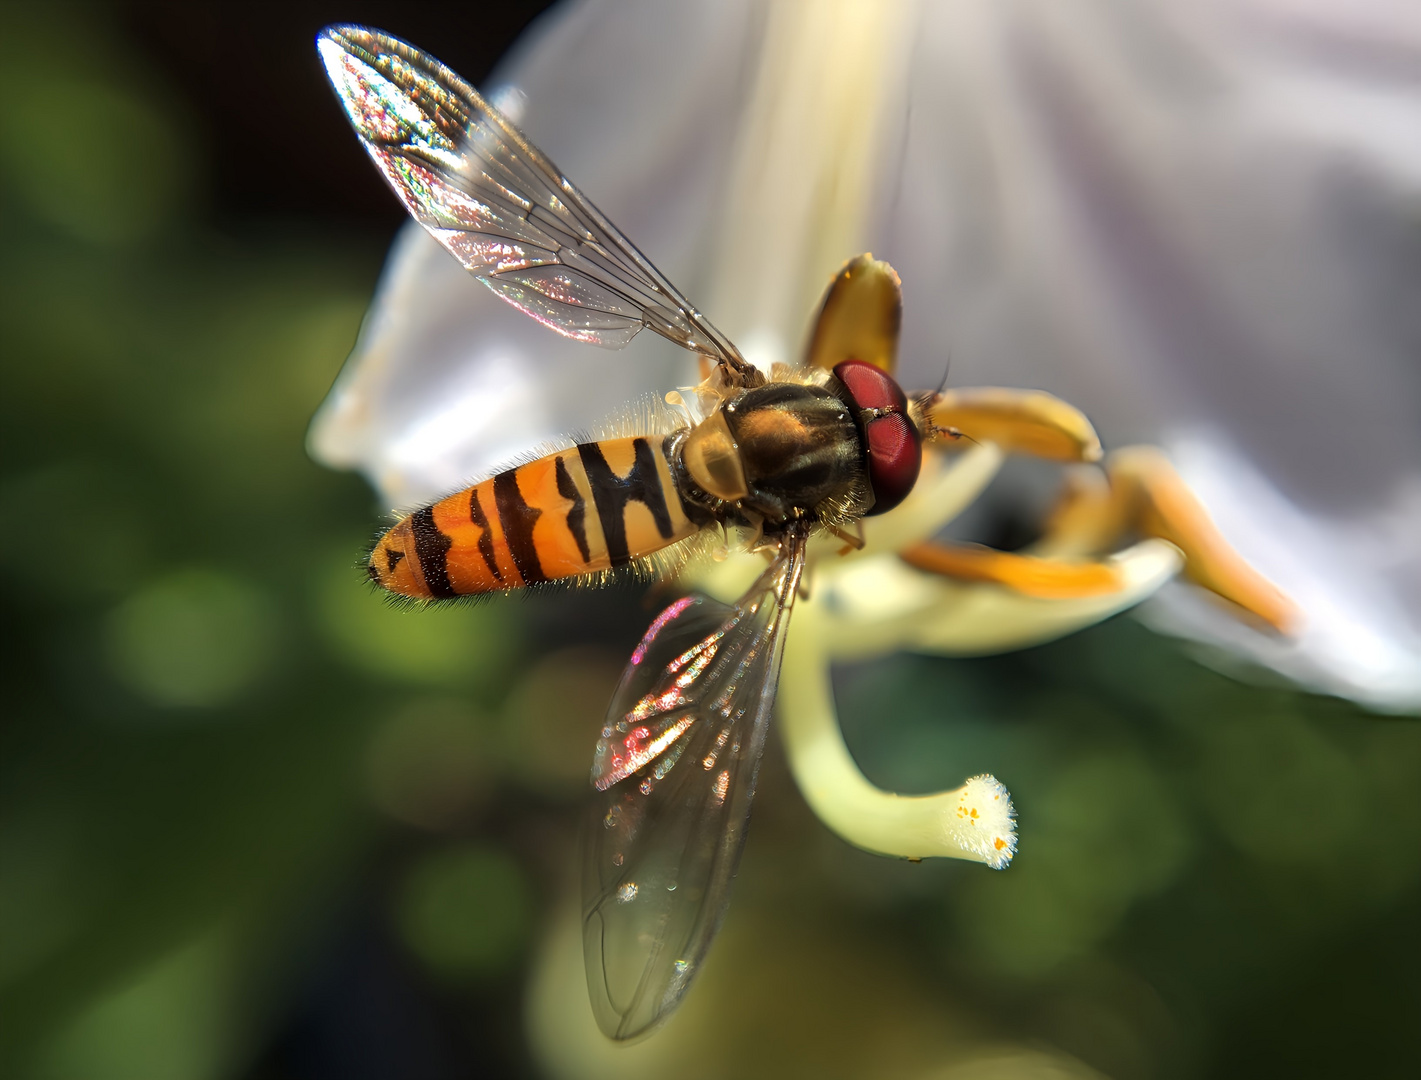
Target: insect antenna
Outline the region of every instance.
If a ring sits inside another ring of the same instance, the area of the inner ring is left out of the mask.
[[[938,386],[934,392],[935,397],[941,396],[947,387],[952,365],[952,357],[949,351],[947,355],[943,376]]]
[[[949,426],[940,426],[929,421],[924,434],[925,441],[932,441],[945,438],[954,441],[961,439],[965,439],[979,446],[979,441],[959,429]]]
[[[959,440],[964,438],[975,444],[980,445],[976,439],[955,427],[938,425],[932,421],[932,408],[943,395],[947,387],[952,365],[952,355],[948,353],[943,376],[937,388],[933,391],[923,392],[916,400],[922,410],[925,421],[922,427],[924,441],[933,441],[941,439]]]

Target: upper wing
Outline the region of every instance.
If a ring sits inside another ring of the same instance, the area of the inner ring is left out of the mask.
[[[593,1008],[603,1032],[617,1040],[638,1036],[668,1016],[683,996],[724,916],[742,847],[778,679],[785,630],[803,566],[806,533],[789,532],[774,563],[734,607],[696,596],[675,602],[654,621],[625,670],[599,741],[592,776],[600,793],[587,847],[584,877],[584,950]]]
[[[458,75],[428,55],[379,31],[343,24],[323,29],[316,42],[328,75],[364,145],[410,214],[482,281],[507,301],[566,337],[612,348],[622,347],[644,326],[719,363],[732,383],[741,383],[754,371],[735,348],[559,171],[527,138]]]

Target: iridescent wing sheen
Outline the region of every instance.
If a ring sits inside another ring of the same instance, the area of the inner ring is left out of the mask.
[[[679,600],[654,621],[634,653],[614,697],[597,748],[592,777],[599,793],[586,850],[583,920],[584,951],[594,1012],[603,1031],[614,1039],[634,1038],[664,1020],[681,1000],[723,918],[743,844],[781,664],[784,635],[803,565],[804,533],[791,530],[772,565],[734,607],[698,596]]]
[[[383,33],[358,26],[329,26],[318,35],[317,46],[328,75],[362,143],[412,216],[482,282],[505,300],[564,336],[610,348],[622,348],[644,325],[684,347],[711,357],[738,384],[751,369],[735,348],[526,137],[458,75],[425,53]]]

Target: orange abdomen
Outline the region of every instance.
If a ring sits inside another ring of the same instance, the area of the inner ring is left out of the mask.
[[[406,517],[383,536],[371,554],[368,569],[372,580],[398,594],[424,599],[439,599],[506,589],[624,566],[695,533],[698,528],[685,515],[665,452],[665,437],[657,435],[603,440],[579,445],[503,472]]]

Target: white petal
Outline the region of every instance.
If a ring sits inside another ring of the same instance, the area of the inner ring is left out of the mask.
[[[1416,596],[1394,590],[1376,570],[1385,569],[1390,577],[1421,584],[1421,475],[1402,482],[1385,510],[1366,517],[1327,516],[1303,511],[1218,436],[1174,441],[1169,448],[1182,476],[1209,507],[1219,527],[1247,560],[1300,604],[1308,618],[1294,638],[1284,639],[1252,632],[1244,626],[1219,620],[1211,606],[1180,590],[1164,594],[1143,613],[1154,627],[1231,648],[1321,691],[1350,697],[1380,709],[1402,712],[1421,710],[1421,629],[1417,623]]]
[[[1239,649],[1312,686],[1393,708],[1421,707],[1421,558],[1414,491],[1421,482],[1421,368],[1415,363],[1417,270],[1410,223],[1421,194],[1421,86],[1394,73],[1421,62],[1421,24],[1412,5],[1233,2],[1181,5],[1158,1],[1129,4],[943,5],[927,9],[897,209],[874,253],[893,262],[905,281],[904,355],[910,370],[930,378],[932,355],[951,334],[954,382],[1037,385],[1083,408],[1108,444],[1223,441],[1231,461],[1217,470],[1182,468],[1229,539],[1304,606],[1310,629],[1297,649],[1244,632],[1217,608],[1192,604],[1192,633]],[[1378,527],[1409,537],[1406,548],[1362,541]],[[916,304],[916,288],[937,302]]]
[[[326,464],[363,471],[391,506],[418,507],[549,441],[593,428],[626,409],[639,395],[694,380],[694,364],[679,349],[644,346],[639,338],[620,355],[561,339],[502,302],[469,275],[417,226],[408,226],[393,251],[382,284],[354,353],[312,424],[308,439],[312,455]],[[630,368],[645,381],[636,383],[625,377]]]
[[[866,248],[896,265],[904,280],[903,368],[906,384],[936,385],[950,354],[953,383],[1037,386],[1082,407],[1109,446],[1220,433],[1239,463],[1298,512],[1297,567],[1261,567],[1297,594],[1316,630],[1296,652],[1248,645],[1253,655],[1315,685],[1394,706],[1413,700],[1421,606],[1419,557],[1355,541],[1375,522],[1416,521],[1411,498],[1421,472],[1421,371],[1414,362],[1415,253],[1410,229],[1421,181],[1421,84],[1397,76],[1421,56],[1413,5],[1220,0],[1201,5],[967,1],[893,8],[871,32],[825,13],[830,5],[579,5],[547,21],[505,75],[526,92],[526,129],[732,339],[766,357],[796,355],[811,304],[836,262]],[[317,452],[365,469],[399,499],[432,492],[517,447],[591,423],[636,392],[684,383],[627,357],[576,358],[569,345],[477,293],[440,290],[438,276],[460,274],[451,264],[400,295],[402,325],[430,326],[420,345],[394,340],[382,377],[355,381],[338,430],[313,432]],[[547,397],[503,412],[491,429],[458,440],[461,393],[483,409],[487,379],[450,370],[507,360]],[[1250,500],[1242,481],[1204,492],[1228,539],[1246,549],[1285,532]],[[1239,645],[1226,617],[1208,613],[1197,633]],[[1360,659],[1382,659],[1375,681]]]
[[[310,432],[312,456],[330,465],[363,470],[391,506],[417,505],[449,492],[543,442],[598,426],[639,397],[698,381],[693,357],[650,334],[642,334],[623,352],[613,353],[564,340],[501,302],[412,224],[394,247],[361,339]],[[522,127],[657,264],[698,302],[705,292],[705,207],[721,179],[716,166],[726,158],[736,130],[741,83],[736,66],[724,61],[745,47],[753,12],[749,4],[729,2],[710,8],[588,4],[538,24],[537,31],[494,82],[524,93]],[[696,41],[695,49],[668,49],[662,40]],[[417,43],[438,55],[438,41]]]

